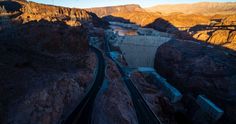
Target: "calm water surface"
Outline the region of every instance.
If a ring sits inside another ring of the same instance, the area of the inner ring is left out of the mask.
[[[132,29],[123,27],[121,26],[114,25],[110,25],[110,28],[113,29],[113,32],[118,34],[120,36],[127,36],[125,35],[131,36],[138,35],[137,30]]]

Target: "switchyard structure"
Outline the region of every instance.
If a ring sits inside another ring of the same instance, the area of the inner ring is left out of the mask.
[[[155,69],[148,67],[139,67],[138,70],[139,71],[143,73],[148,73],[154,75],[155,79],[157,79],[159,81],[156,85],[163,90],[167,98],[168,97],[172,103],[174,103],[178,102],[182,99],[182,95],[179,90],[178,90],[173,86],[166,81],[166,79],[165,79],[156,72]]]
[[[208,115],[209,115],[211,121],[215,122],[216,121],[221,118],[221,117],[224,113],[224,111],[216,105],[210,100],[203,95],[198,95],[197,100],[196,100],[199,105],[200,106],[202,111],[203,111]]]

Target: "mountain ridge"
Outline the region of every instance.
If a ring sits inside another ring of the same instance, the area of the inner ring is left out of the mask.
[[[151,7],[145,8],[146,11],[151,12],[159,12],[163,13],[168,14],[175,12],[180,12],[186,14],[191,14],[195,13],[208,15],[221,14],[235,14],[236,12],[236,2],[200,2],[196,3],[192,3],[176,4],[164,4],[156,5]]]
[[[143,12],[147,11],[140,6],[141,5],[135,4],[129,4],[125,5],[112,6],[100,7],[90,8],[86,8],[84,9],[90,12],[96,13],[97,15],[97,16],[101,17],[114,14],[114,13],[127,12]]]

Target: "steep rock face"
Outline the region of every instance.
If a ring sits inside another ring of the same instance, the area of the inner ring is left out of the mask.
[[[236,10],[236,3],[234,2],[216,3],[218,2],[199,2],[201,3],[185,4],[176,4],[170,5],[166,4],[162,5],[159,5],[149,8],[146,9],[147,11],[156,12],[168,13],[179,12],[187,14],[191,14],[196,13],[209,15],[220,14],[235,14]]]
[[[223,20],[223,25],[236,25],[236,20],[235,22],[236,18],[236,15],[230,15],[232,16],[225,17]]]
[[[220,45],[226,43],[229,36],[230,31],[228,30],[218,30],[214,32],[208,41],[208,42],[216,45]]]
[[[228,41],[232,43],[236,43],[236,31],[232,31],[234,32],[231,32],[229,36]]]
[[[105,7],[91,8],[85,9],[88,11],[95,13],[100,17],[106,16],[109,15],[113,15],[111,14],[121,12],[123,13],[127,13],[137,11],[141,11],[139,12],[146,11],[139,6],[140,5],[131,4],[129,5],[113,6],[109,7]]]
[[[194,38],[198,40],[206,42],[214,45],[218,45],[232,50],[235,51],[236,49],[236,45],[235,47],[236,41],[236,31],[226,30],[215,30],[217,31],[209,30],[205,30],[203,31],[199,31],[194,34],[193,35]]]
[[[234,105],[236,102],[235,95],[236,65],[236,61],[235,57],[225,53],[218,49],[206,47],[200,44],[186,41],[173,40],[166,43],[159,47],[157,51],[155,63],[155,67],[159,73],[165,77],[171,83],[175,86],[184,94],[191,93],[195,96],[199,94],[204,94],[213,101],[225,111],[225,113],[221,121],[225,123],[235,123],[236,121],[233,115],[236,113],[236,109]]]
[[[196,32],[193,36],[193,38],[203,41],[207,41],[210,37],[209,33],[213,32],[211,30],[207,30],[205,31],[200,31]]]
[[[107,59],[106,75],[107,81],[106,79],[104,83],[96,98],[94,106],[92,122],[94,124],[138,124],[137,116],[136,115],[132,101],[123,81],[121,79],[121,75],[116,67],[116,66],[112,61]]]

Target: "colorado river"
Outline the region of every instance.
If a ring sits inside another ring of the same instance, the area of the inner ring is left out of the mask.
[[[138,35],[137,30],[133,29],[131,29],[119,26],[115,25],[110,25],[110,28],[114,30],[112,31],[120,36],[131,36]]]

